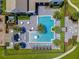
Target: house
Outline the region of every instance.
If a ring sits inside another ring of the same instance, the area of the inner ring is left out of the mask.
[[[34,12],[35,10],[35,6],[36,8],[35,3],[38,2],[49,2],[49,0],[6,0],[6,12],[16,12],[14,13],[19,12],[17,13],[22,12],[28,13],[29,12]]]
[[[27,0],[6,0],[6,12],[27,12]]]

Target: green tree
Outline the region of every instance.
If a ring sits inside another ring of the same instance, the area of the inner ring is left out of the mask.
[[[21,32],[21,28],[19,26],[15,26],[14,29],[15,32]]]
[[[74,36],[72,37],[73,43],[74,46],[77,42],[77,36]]]
[[[17,42],[14,46],[15,51],[16,50],[19,50],[20,48],[20,46]]]
[[[38,28],[38,32],[41,33],[46,33],[46,28],[43,24],[39,24],[37,28]]]
[[[54,18],[59,19],[63,18],[62,17],[59,11],[56,11],[54,15]]]
[[[70,17],[72,21],[76,21],[77,23],[79,16],[78,18],[78,13],[76,12],[74,12]]]

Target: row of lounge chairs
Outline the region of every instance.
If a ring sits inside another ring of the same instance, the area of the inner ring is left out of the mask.
[[[33,47],[32,48],[32,49],[37,50],[51,50],[52,49],[51,46],[35,46]]]

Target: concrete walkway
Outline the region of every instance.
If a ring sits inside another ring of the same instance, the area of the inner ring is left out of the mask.
[[[55,58],[51,58],[54,59],[60,59],[67,55],[75,50],[77,46],[74,46],[72,49],[61,55]]]

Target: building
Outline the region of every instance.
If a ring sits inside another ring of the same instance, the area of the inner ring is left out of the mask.
[[[30,12],[34,12],[35,10],[35,6],[36,8],[35,3],[38,2],[49,2],[49,0],[6,0],[6,12],[16,12],[14,13],[19,12],[23,12],[27,13]]]

